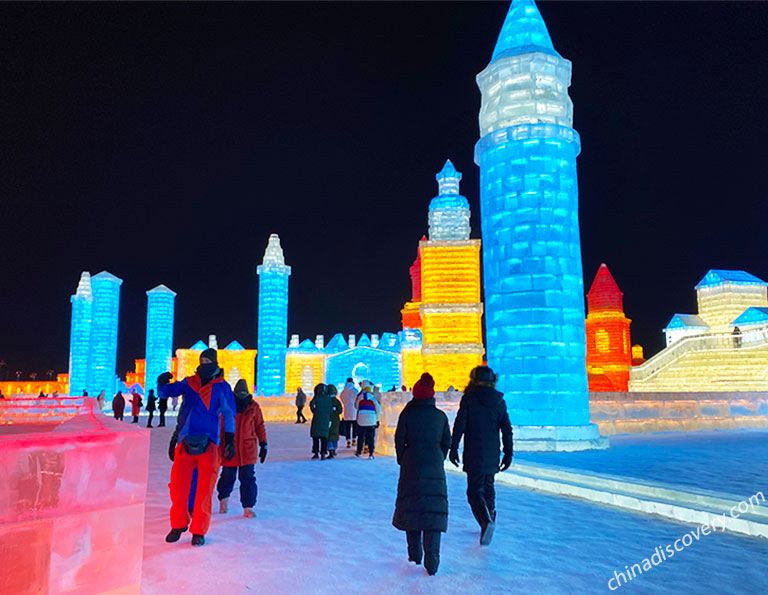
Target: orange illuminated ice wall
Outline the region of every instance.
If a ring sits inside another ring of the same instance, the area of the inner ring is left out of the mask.
[[[633,357],[630,335],[630,320],[623,313],[623,295],[605,263],[600,266],[587,296],[588,304],[588,314],[586,318],[587,351],[586,360],[589,386],[589,390],[597,392],[628,391],[629,370]]]

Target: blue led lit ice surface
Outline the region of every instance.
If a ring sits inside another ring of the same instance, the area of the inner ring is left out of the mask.
[[[80,395],[88,386],[88,379],[90,364],[90,349],[92,322],[93,299],[90,273],[83,272],[74,295],[70,299],[72,305],[69,364],[69,394],[74,395]]]
[[[145,391],[154,390],[157,396],[156,378],[161,374],[171,370],[175,298],[177,294],[164,285],[160,285],[147,292],[147,323],[145,356],[146,360],[145,369]]]
[[[718,286],[726,284],[737,285],[743,285],[766,286],[768,283],[745,271],[741,270],[724,270],[712,269],[707,272],[700,282],[696,285],[695,289]]]
[[[475,160],[480,168],[481,213],[488,364],[499,374],[498,388],[505,394],[512,423],[524,426],[578,426],[589,424],[584,297],[579,228],[576,158],[580,150],[579,136],[572,127],[572,105],[567,93],[572,65],[554,51],[545,25],[533,1],[515,0],[511,5],[490,64],[476,78],[483,97],[479,120],[481,135],[475,149]]]
[[[749,307],[738,317],[733,321],[732,326],[737,326],[744,327],[752,325],[763,325],[768,324],[768,308],[762,307]]]
[[[695,329],[708,330],[709,326],[697,315],[679,314],[674,314],[672,318],[663,331],[681,329]]]
[[[116,371],[116,364],[120,289],[122,280],[106,271],[104,271],[92,277],[91,282],[93,297],[93,310],[91,339],[90,370],[88,389],[90,394],[98,395],[103,389],[107,395],[114,394],[117,380]]]
[[[430,203],[428,216],[429,232],[429,239],[433,241],[454,240],[465,240],[469,238],[470,232],[470,212],[468,200],[459,194],[459,186],[462,174],[456,170],[451,161],[447,160],[443,168],[436,176],[438,184],[438,196],[432,199]]]
[[[256,394],[269,396],[274,395],[282,395],[285,391],[288,300],[288,285],[291,267],[286,265],[278,234],[272,234],[269,239],[262,264],[257,267],[259,278],[259,296]]]
[[[375,385],[379,385],[387,388],[400,385],[401,369],[399,354],[393,352],[367,346],[357,346],[346,351],[329,355],[325,362],[325,382],[343,386],[348,376],[360,380],[369,380]]]

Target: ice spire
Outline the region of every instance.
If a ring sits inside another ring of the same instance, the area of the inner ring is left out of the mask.
[[[462,178],[462,174],[456,170],[450,159],[447,159],[442,170],[435,176],[438,183],[439,190],[438,195],[459,195],[459,183]]]
[[[91,277],[89,272],[85,271],[82,272],[75,294],[71,297],[74,299],[92,299]]]
[[[264,266],[284,266],[285,264],[284,256],[280,241],[278,234],[271,234],[269,238],[267,248],[266,248],[262,264]]]
[[[593,282],[587,295],[588,301],[588,309],[589,313],[594,313],[600,311],[612,311],[623,312],[623,295],[616,282],[605,263],[601,263]]]
[[[493,52],[491,62],[504,57],[528,53],[539,52],[559,56],[554,48],[545,23],[536,5],[534,0],[513,0],[506,17]]]

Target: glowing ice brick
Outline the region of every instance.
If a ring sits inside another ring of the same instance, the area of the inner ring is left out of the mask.
[[[578,447],[600,437],[590,424],[586,367],[585,315],[579,227],[576,158],[580,150],[579,136],[572,126],[572,103],[568,95],[572,65],[555,51],[543,20],[533,0],[513,0],[497,41],[490,64],[476,77],[482,96],[479,118],[480,138],[475,148],[475,160],[480,168],[480,182],[488,364],[499,374],[498,387],[505,395],[513,425],[547,427],[552,441],[579,441]]]
[[[286,355],[288,296],[288,285],[291,267],[286,265],[278,234],[270,234],[263,261],[257,268],[259,279],[259,297],[256,394],[268,396],[282,394],[285,387],[286,377]]]
[[[164,285],[159,285],[153,289],[146,292],[148,300],[147,311],[145,391],[154,390],[157,395],[156,379],[160,374],[171,370],[175,293]]]
[[[0,577],[0,593],[139,593],[143,550],[144,511],[149,455],[149,432],[111,419],[98,412],[95,398],[83,399],[86,411],[63,422],[50,423],[51,416],[26,416],[33,424],[2,425],[7,408],[19,406],[0,401],[0,551],[5,562]],[[49,408],[57,408],[56,399],[45,399]],[[67,411],[82,412],[83,408],[67,407]]]

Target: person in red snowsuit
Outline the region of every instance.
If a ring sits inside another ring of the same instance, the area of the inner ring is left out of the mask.
[[[235,456],[235,405],[233,391],[223,377],[223,372],[218,366],[216,349],[207,349],[201,353],[196,374],[178,382],[171,383],[172,375],[167,372],[158,377],[158,395],[162,398],[183,396],[177,427],[169,446],[169,456],[173,462],[169,487],[172,503],[170,512],[171,530],[165,540],[170,543],[178,541],[182,533],[189,528],[193,534],[192,545],[199,546],[205,543],[204,537],[210,525],[212,496],[220,466],[220,423],[223,422],[224,438],[223,458],[228,461]],[[198,475],[193,514],[190,522],[188,503],[193,473],[196,468]]]
[[[227,513],[228,503],[237,475],[240,481],[240,500],[244,510],[244,516],[248,518],[255,517],[254,507],[257,499],[257,486],[255,476],[255,465],[258,459],[263,464],[267,455],[267,436],[262,412],[258,403],[253,400],[244,379],[239,379],[235,386],[234,393],[237,411],[236,418],[235,440],[236,452],[232,459],[223,461],[221,473],[217,487],[220,504],[220,513]]]
[[[131,400],[133,420],[132,423],[138,423],[139,419],[140,412],[142,404],[142,399],[135,389],[132,392],[132,396]]]

